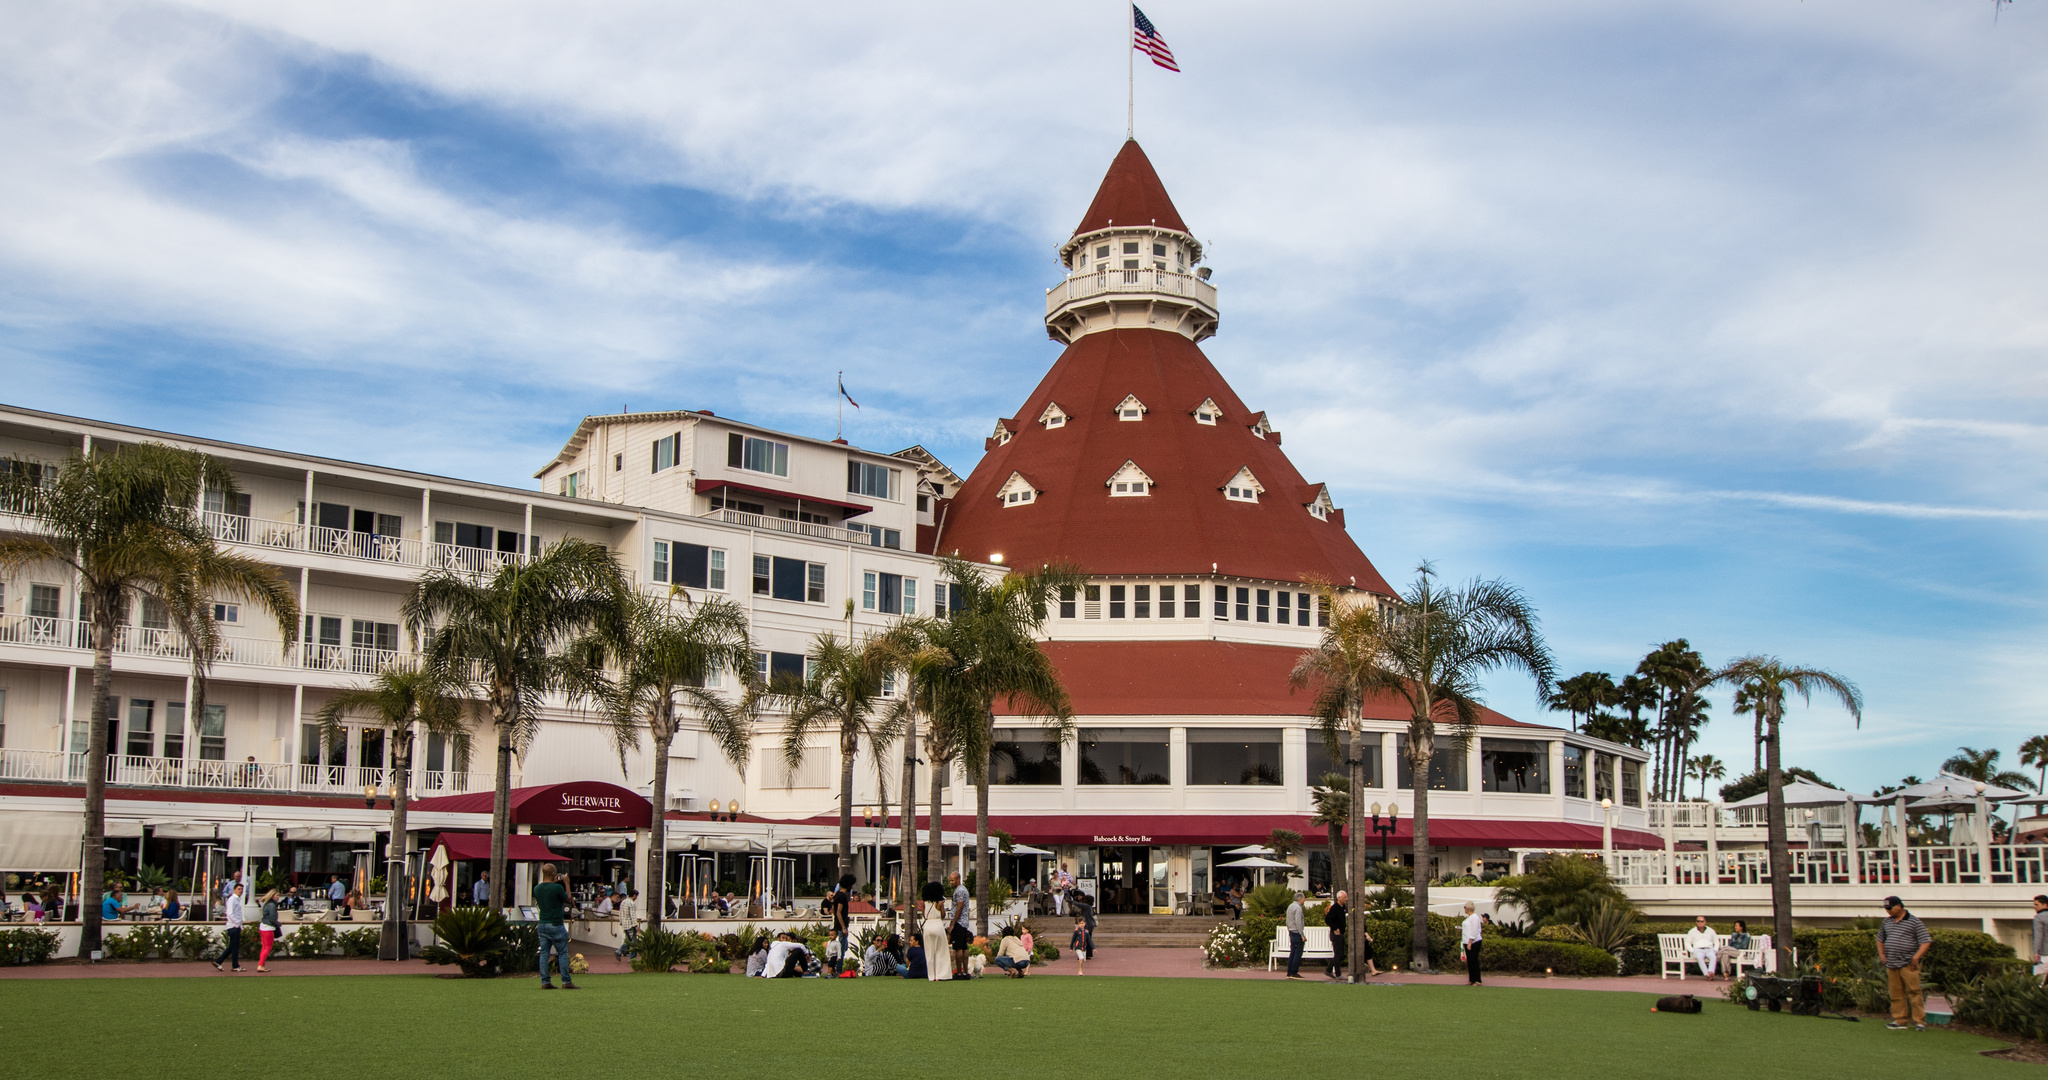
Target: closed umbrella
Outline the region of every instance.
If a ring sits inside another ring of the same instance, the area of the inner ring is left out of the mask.
[[[442,845],[436,845],[430,863],[429,879],[432,885],[428,898],[437,905],[447,900],[449,895],[446,885],[450,865],[446,847]]]

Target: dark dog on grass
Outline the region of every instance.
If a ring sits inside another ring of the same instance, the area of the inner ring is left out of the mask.
[[[1692,995],[1662,997],[1653,1008],[1653,1012],[1697,1014],[1702,1011],[1702,1003]]]

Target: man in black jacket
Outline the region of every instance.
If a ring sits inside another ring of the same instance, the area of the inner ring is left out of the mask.
[[[1326,974],[1332,979],[1340,978],[1348,956],[1346,935],[1348,910],[1347,903],[1349,893],[1339,890],[1325,912],[1325,919],[1329,932],[1332,948],[1332,957]]]

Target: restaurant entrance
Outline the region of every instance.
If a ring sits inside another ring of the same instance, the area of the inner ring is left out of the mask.
[[[1098,909],[1101,913],[1124,914],[1148,914],[1154,909],[1153,882],[1155,871],[1162,878],[1166,870],[1165,851],[1160,850],[1155,861],[1154,848],[1147,846],[1098,847],[1097,865],[1099,886]]]

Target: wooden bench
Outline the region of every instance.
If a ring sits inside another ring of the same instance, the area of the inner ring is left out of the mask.
[[[1335,959],[1328,926],[1306,926],[1303,933],[1304,941],[1302,956],[1304,961],[1313,959],[1327,961]],[[1276,962],[1285,962],[1290,956],[1289,934],[1284,925],[1277,929],[1269,953],[1269,972],[1273,970]]]
[[[1682,982],[1686,979],[1689,970],[1696,970],[1696,959],[1686,945],[1686,934],[1658,934],[1661,962],[1660,979],[1668,978],[1675,969]],[[1739,978],[1745,968],[1775,971],[1775,956],[1769,945],[1769,935],[1752,935],[1751,949],[1737,951],[1727,964],[1724,974],[1731,978]],[[1727,937],[1716,933],[1715,946],[1717,952],[1726,945]]]

